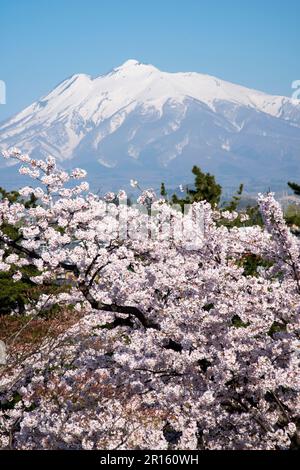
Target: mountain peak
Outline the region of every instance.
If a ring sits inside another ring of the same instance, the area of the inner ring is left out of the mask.
[[[126,60],[124,63],[117,67],[112,70],[115,72],[126,71],[134,69],[140,65],[142,65],[140,62],[134,59],[128,59],[130,60]]]
[[[142,71],[150,69],[153,70],[158,70],[157,68],[150,64],[145,64],[134,59],[128,59],[121,65],[114,69],[115,72],[124,72],[128,71],[132,72],[139,71],[137,70]]]
[[[127,60],[120,66],[117,68],[121,68],[123,69],[135,66],[140,65],[140,62],[134,59],[129,59]]]

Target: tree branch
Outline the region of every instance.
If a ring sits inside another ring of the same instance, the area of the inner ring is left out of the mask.
[[[38,253],[33,250],[30,250],[18,244],[16,241],[0,237],[0,241],[12,248],[20,253],[24,254],[30,258],[35,259],[41,259],[41,257]],[[67,271],[74,272],[75,276],[79,276],[79,271],[78,267],[74,264],[69,264],[64,262],[60,262],[59,266]]]
[[[144,328],[150,328],[160,330],[160,326],[154,322],[146,318],[143,312],[136,307],[132,306],[122,306],[115,304],[105,304],[94,299],[94,297],[90,294],[89,289],[84,285],[79,286],[82,293],[88,302],[89,302],[93,309],[98,310],[115,313],[131,315],[138,319],[141,324],[142,324]]]

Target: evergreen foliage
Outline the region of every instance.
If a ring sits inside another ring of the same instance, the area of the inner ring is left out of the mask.
[[[288,182],[288,186],[289,186],[291,190],[292,189],[295,195],[300,196],[300,185],[297,184],[292,182]]]
[[[185,197],[181,199],[177,195],[173,195],[172,200],[173,203],[178,204],[182,207],[187,204],[191,204],[197,202],[205,200],[213,206],[217,206],[219,204],[222,192],[222,188],[216,181],[214,176],[209,173],[205,173],[198,167],[194,165],[192,172],[195,177],[194,189],[186,188],[186,193]]]

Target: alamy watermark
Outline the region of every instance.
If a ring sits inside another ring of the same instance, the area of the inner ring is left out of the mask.
[[[0,80],[0,105],[3,104],[3,105],[6,104],[6,85],[4,81],[2,80]]]
[[[3,365],[5,365],[7,361],[6,347],[4,342],[0,340],[0,366]]]
[[[157,204],[153,205],[134,204],[128,205],[127,197],[118,200],[119,211],[114,203],[110,203],[106,202],[104,213],[110,222],[107,226],[102,240],[109,242],[113,238],[123,241],[130,240],[134,242],[150,241],[169,243],[171,244],[178,243],[187,250],[195,250],[200,248],[203,244],[206,231],[205,228],[205,213],[201,205],[196,205],[186,204],[182,207],[177,204],[169,204],[167,211],[164,205]]]
[[[291,88],[295,90],[292,95],[292,99],[295,99],[300,100],[300,80],[296,80],[292,82],[291,87]]]

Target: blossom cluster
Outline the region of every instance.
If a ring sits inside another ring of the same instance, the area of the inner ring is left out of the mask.
[[[13,368],[14,358],[8,355],[8,363],[0,379],[0,443],[3,448],[34,449],[286,449],[299,447],[300,398],[300,326],[299,241],[286,227],[282,213],[272,194],[260,195],[258,201],[265,225],[237,228],[219,224],[220,214],[206,202],[194,203],[188,212],[183,214],[155,196],[153,190],[143,191],[139,203],[146,205],[146,211],[116,203],[117,195],[110,193],[103,199],[88,192],[87,185],[70,187],[70,180],[85,176],[85,172],[77,169],[70,174],[58,169],[55,160],[50,158],[45,162],[33,160],[15,149],[5,155],[27,164],[21,172],[39,180],[43,188],[24,188],[21,193],[25,197],[33,191],[40,201],[35,207],[25,208],[23,204],[0,200],[0,228],[4,221],[19,227],[20,237],[18,243],[0,230],[0,270],[10,272],[18,280],[23,274],[23,266],[32,265],[39,271],[30,280],[37,284],[56,280],[63,273],[70,273],[71,281],[60,295],[44,295],[36,302],[31,313],[55,305],[66,305],[84,313],[83,318],[49,344],[46,339],[40,349]],[[247,259],[257,259],[257,269],[249,274],[246,269]],[[233,221],[239,214],[223,213],[222,217]],[[201,211],[201,229],[193,219]],[[182,238],[182,224],[190,236]],[[130,236],[122,236],[125,227]],[[119,224],[124,218],[131,223]]]

